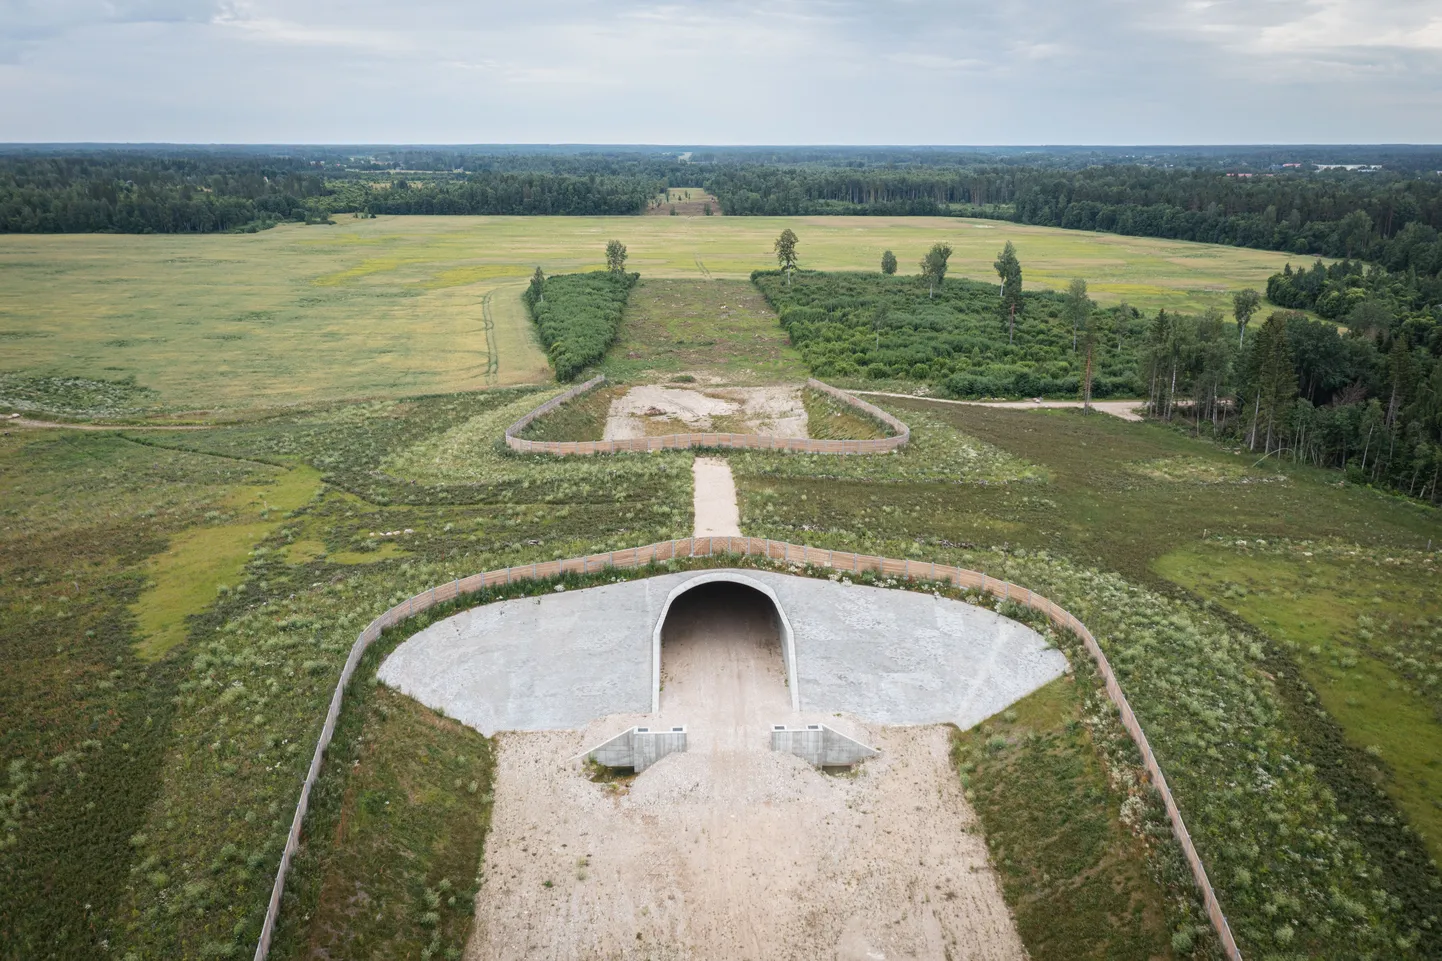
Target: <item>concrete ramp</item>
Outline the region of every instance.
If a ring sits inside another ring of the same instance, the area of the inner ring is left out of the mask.
[[[631,767],[638,774],[669,754],[686,751],[687,735],[685,726],[654,728],[637,726],[628,729],[584,753],[588,758],[603,766],[620,768]]]
[[[771,737],[772,750],[795,754],[816,767],[851,766],[877,754],[878,751],[823,724],[809,724],[799,728],[791,728],[780,724],[772,726]]]

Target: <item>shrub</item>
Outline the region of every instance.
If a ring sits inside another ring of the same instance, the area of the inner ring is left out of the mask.
[[[543,345],[547,350],[559,381],[573,380],[584,368],[600,360],[618,332],[623,311],[631,289],[639,278],[638,274],[606,271],[546,277],[539,287],[533,284],[523,295]]]

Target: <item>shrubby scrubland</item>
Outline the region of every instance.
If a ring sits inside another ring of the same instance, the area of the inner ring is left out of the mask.
[[[1063,296],[1050,292],[1026,292],[1011,341],[996,285],[960,279],[945,280],[931,295],[928,285],[913,277],[866,273],[795,272],[790,285],[779,272],[757,271],[752,278],[779,315],[782,324],[817,378],[910,380],[933,385],[946,394],[963,397],[1076,396],[1081,386],[1083,360],[1073,348],[1073,327],[1062,317]],[[1104,352],[1093,385],[1093,397],[1134,396],[1142,390],[1137,374],[1135,335],[1144,328],[1128,308],[1111,308],[1105,312],[1119,329],[1109,336],[1121,348]]]
[[[536,278],[523,296],[537,328],[541,342],[546,348],[558,380],[571,381],[584,369],[599,362],[617,335],[626,303],[639,275],[615,270]]]

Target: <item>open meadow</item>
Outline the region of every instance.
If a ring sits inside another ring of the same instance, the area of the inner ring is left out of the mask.
[[[992,260],[1007,239],[1016,243],[1028,288],[1060,289],[1080,275],[1102,305],[1124,300],[1141,310],[1226,307],[1232,290],[1264,284],[1289,258],[1281,253],[952,218],[848,217],[785,218],[667,217],[388,217],[340,220],[333,226],[285,225],[254,234],[180,235],[5,235],[0,243],[0,406],[61,416],[105,415],[128,419],[149,414],[210,411],[222,417],[244,410],[358,397],[393,397],[546,381],[550,377],[520,300],[525,280],[538,264],[548,273],[599,268],[607,239],[620,239],[629,249],[628,267],[649,278],[745,280],[754,269],[775,266],[771,243],[785,226],[799,233],[801,266],[820,270],[875,270],[885,249],[896,251],[903,273],[915,273],[917,260],[934,241],[952,245],[951,275],[995,282]],[[106,409],[97,412],[65,378],[115,382]]]
[[[0,400],[38,413],[100,419],[205,410],[238,415],[192,431],[11,429],[0,435],[0,629],[14,655],[1,681],[0,956],[162,958],[247,956],[253,951],[291,815],[339,670],[358,631],[391,603],[474,572],[686,537],[694,529],[692,451],[560,459],[515,454],[498,442],[506,426],[559,391],[521,297],[531,268],[544,266],[553,311],[588,290],[620,289],[589,362],[618,381],[530,425],[537,439],[595,438],[611,427],[612,401],[634,387],[792,392],[812,436],[854,436],[877,427],[800,388],[809,368],[761,290],[745,277],[768,262],[777,220],[663,217],[618,219],[386,218],[223,237],[0,237],[5,277]],[[1044,593],[1085,621],[1105,650],[1169,781],[1246,957],[1422,959],[1442,955],[1442,848],[1437,575],[1442,514],[1321,470],[1238,454],[1166,426],[1070,411],[1012,410],[890,398],[879,404],[912,428],[908,447],[877,458],[729,451],[743,534],[978,569]],[[951,759],[1022,944],[1037,960],[1218,958],[1217,947],[1159,802],[1085,652],[1073,636],[1034,622],[1074,670],[951,741]],[[273,958],[459,957],[471,945],[496,789],[497,742],[374,681],[380,659],[412,633],[450,612],[443,607],[389,631],[365,656],[347,695],[283,904]],[[877,251],[951,240],[953,274],[986,279],[1002,239],[1016,241],[1030,280],[1086,274],[1099,299],[1192,309],[1276,269],[1277,255],[952,220],[794,220],[805,266],[870,270]],[[626,242],[641,279],[563,276],[596,265],[610,236]],[[644,571],[517,586],[515,595],[589,586]],[[587,885],[583,852],[546,853]],[[1004,616],[1027,619],[1027,608],[989,601]],[[635,420],[670,421],[638,402]]]

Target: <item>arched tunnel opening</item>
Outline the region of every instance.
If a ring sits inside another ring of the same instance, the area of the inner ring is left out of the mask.
[[[686,723],[693,733],[692,751],[710,744],[717,749],[738,748],[764,734],[774,722],[787,716],[793,707],[788,683],[787,631],[780,611],[769,595],[743,583],[712,581],[696,585],[673,598],[660,627],[660,710],[668,722]]]

